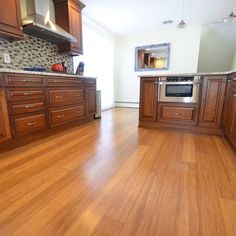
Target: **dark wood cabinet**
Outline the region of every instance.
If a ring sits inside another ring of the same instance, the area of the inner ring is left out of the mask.
[[[235,75],[230,76],[227,85],[226,96],[224,109],[224,113],[222,123],[222,127],[224,131],[224,132],[236,150],[236,74],[233,74]]]
[[[77,0],[53,0],[54,2],[55,7],[56,23],[61,27],[72,35],[77,39],[77,42],[60,44],[58,46],[58,51],[61,53],[68,52],[72,55],[84,54],[83,53],[82,31],[82,10],[85,6],[84,4]]]
[[[86,87],[86,111],[87,115],[95,115],[96,111],[96,87]]]
[[[46,129],[77,121],[81,123],[92,120],[96,111],[96,79],[92,78],[88,78],[59,76],[26,74],[8,73],[0,73],[0,142],[1,140],[2,132],[9,137],[18,137]],[[1,115],[5,113],[5,117]]]
[[[20,0],[11,0],[3,1],[4,0],[0,1],[0,37],[3,37],[9,39],[21,39],[23,36],[21,21],[20,2]]]
[[[158,86],[157,78],[143,78],[145,79],[141,79],[140,90],[140,110],[139,119],[142,121],[156,121],[157,117],[157,91],[158,89],[157,84]]]
[[[159,103],[158,106],[158,121],[185,125],[197,125],[198,118],[199,112],[198,104],[190,104],[170,103]]]
[[[224,102],[227,77],[225,76],[205,76],[203,79],[203,87],[202,94],[201,107],[199,121],[199,125],[202,127],[216,128],[220,128],[221,124],[222,114]]]

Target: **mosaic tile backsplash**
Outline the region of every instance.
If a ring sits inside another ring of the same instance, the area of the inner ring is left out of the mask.
[[[24,39],[22,40],[11,42],[0,38],[0,68],[16,69],[20,69],[28,67],[32,67],[36,65],[40,65],[47,69],[47,70],[51,70],[51,64],[57,63],[66,62],[68,69],[68,73],[73,73],[73,61],[72,57],[71,57],[66,54],[61,54],[57,53],[57,46],[41,39],[36,38],[28,35],[24,35]],[[4,53],[10,54],[11,60],[11,64],[5,64],[3,58]]]

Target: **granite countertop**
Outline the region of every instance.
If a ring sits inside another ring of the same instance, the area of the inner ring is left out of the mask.
[[[33,71],[19,70],[3,68],[0,68],[0,73],[12,73],[29,74],[37,75],[54,76],[70,77],[87,79],[85,78],[90,78],[97,79],[94,77],[82,76],[74,74],[59,73],[55,72],[39,72]]]
[[[155,77],[172,76],[199,76],[216,75],[229,75],[235,73],[236,73],[235,69],[234,71],[222,72],[209,72],[193,73],[172,73],[151,75],[138,75],[138,77]]]

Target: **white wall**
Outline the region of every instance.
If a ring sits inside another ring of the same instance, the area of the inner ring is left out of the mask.
[[[232,67],[232,63],[234,55],[235,48],[236,28],[234,24],[213,24],[215,25],[204,26],[202,27],[201,44],[200,43],[199,59],[198,72],[215,72],[230,71]]]
[[[236,50],[235,48],[233,58],[231,66],[231,70],[236,70]]]
[[[102,109],[107,109],[113,107],[114,103],[114,46],[115,40],[112,34],[108,32],[102,27],[89,18],[85,15],[83,15],[83,48],[84,56],[73,57],[75,72],[80,61],[83,61],[85,64],[85,68],[84,75],[87,76],[97,77],[97,89],[102,91]]]
[[[116,105],[134,107],[138,107],[139,97],[139,80],[138,75],[147,74],[176,73],[192,73],[197,72],[201,30],[201,26],[190,26],[184,29],[179,29],[175,27],[162,27],[159,29],[155,29],[153,32],[130,37],[120,38],[116,40],[115,55],[115,97]],[[159,44],[162,43],[171,43],[170,66],[169,70],[150,72],[134,72],[135,62],[135,47],[147,45]]]

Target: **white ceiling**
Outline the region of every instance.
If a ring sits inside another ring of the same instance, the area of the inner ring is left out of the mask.
[[[168,20],[173,20],[177,24],[182,17],[182,0],[82,0],[85,4],[84,14],[91,18],[108,30],[113,33],[121,36],[135,34],[150,31],[160,26],[163,21]],[[187,24],[205,24],[211,22],[216,21],[225,17],[229,14],[235,4],[236,0],[185,0],[185,14],[184,18]]]

